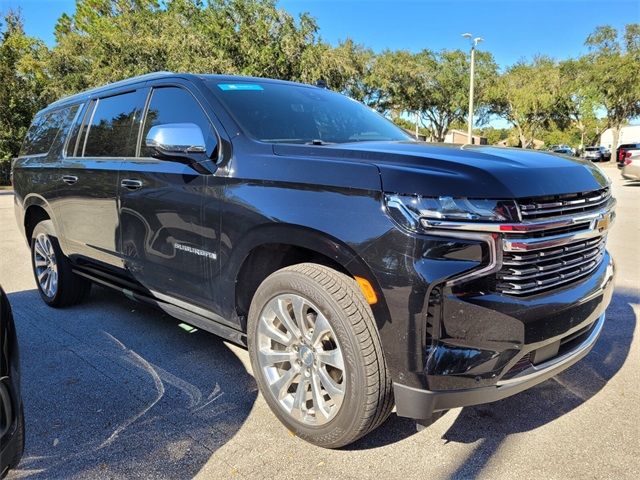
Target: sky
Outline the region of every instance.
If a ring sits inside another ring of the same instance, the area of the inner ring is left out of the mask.
[[[379,51],[386,49],[407,49],[415,51],[425,48],[436,50],[443,49],[468,48],[468,43],[460,36],[467,31],[484,38],[480,48],[491,52],[502,69],[521,59],[530,59],[537,54],[545,54],[557,59],[575,57],[585,52],[584,41],[596,26],[607,24],[621,28],[626,23],[640,22],[640,0],[457,0],[441,1],[417,0],[279,0],[279,5],[295,15],[306,11],[316,18],[323,39],[333,44],[348,38]],[[63,12],[73,13],[75,0],[0,0],[0,12],[19,7],[22,11],[27,33],[42,39],[51,47],[55,42],[53,32],[56,21]]]

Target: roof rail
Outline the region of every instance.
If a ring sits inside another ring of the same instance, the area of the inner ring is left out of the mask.
[[[125,79],[93,88],[76,93],[62,98],[53,102],[46,107],[47,108],[63,103],[77,96],[90,94],[101,90],[137,82],[158,77],[175,74],[174,72],[166,71],[159,71],[157,72],[153,72]]]

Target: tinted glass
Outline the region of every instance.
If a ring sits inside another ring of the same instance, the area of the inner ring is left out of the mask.
[[[132,157],[136,155],[137,135],[138,131],[136,118],[141,108],[141,95],[137,92],[123,94],[99,99],[90,125],[83,156],[112,157]]]
[[[215,145],[215,136],[209,121],[199,104],[189,92],[181,88],[175,87],[161,87],[153,90],[151,99],[145,121],[143,136],[142,156],[151,156],[144,144],[144,140],[150,128],[157,125],[177,123],[193,123],[199,126],[205,139],[208,150]],[[209,154],[213,153],[208,151]]]
[[[50,149],[59,132],[65,130],[72,121],[80,105],[72,106],[46,113],[35,118],[26,135],[20,154],[27,155],[46,154]]]
[[[389,121],[362,104],[342,95],[321,88],[263,82],[228,82],[210,81],[210,88],[226,107],[247,134],[261,141],[277,143],[306,143],[316,140],[334,143],[391,140],[411,140],[409,136]]]
[[[66,148],[65,154],[68,156],[75,156],[75,150],[79,135],[80,129],[83,123],[83,118],[87,115],[87,111],[92,111],[92,105],[91,108],[84,109],[84,113],[79,113],[76,118],[76,120],[69,130],[69,139],[67,143]]]

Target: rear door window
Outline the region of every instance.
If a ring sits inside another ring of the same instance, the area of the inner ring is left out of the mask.
[[[80,106],[78,105],[73,105],[36,116],[25,137],[20,154],[22,156],[47,154],[59,133],[65,131],[73,120]]]
[[[98,99],[97,103],[89,124],[89,128],[84,147],[84,157],[134,157],[136,153],[137,139],[140,113],[143,107],[144,97],[140,92],[130,92],[122,94]]]

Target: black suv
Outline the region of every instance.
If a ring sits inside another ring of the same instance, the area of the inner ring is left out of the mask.
[[[613,290],[614,266],[605,246],[615,204],[607,178],[595,165],[555,154],[481,146],[441,146],[413,141],[399,128],[360,103],[325,89],[282,81],[242,77],[157,73],[120,82],[60,100],[37,114],[13,169],[16,217],[31,246],[33,267],[43,301],[57,308],[83,300],[92,282],[118,289],[128,297],[153,304],[182,320],[248,347],[256,381],[275,415],[296,435],[324,447],[344,446],[384,423],[395,403],[398,414],[427,424],[447,409],[497,400],[530,387],[558,373],[587,354],[600,334]]]

